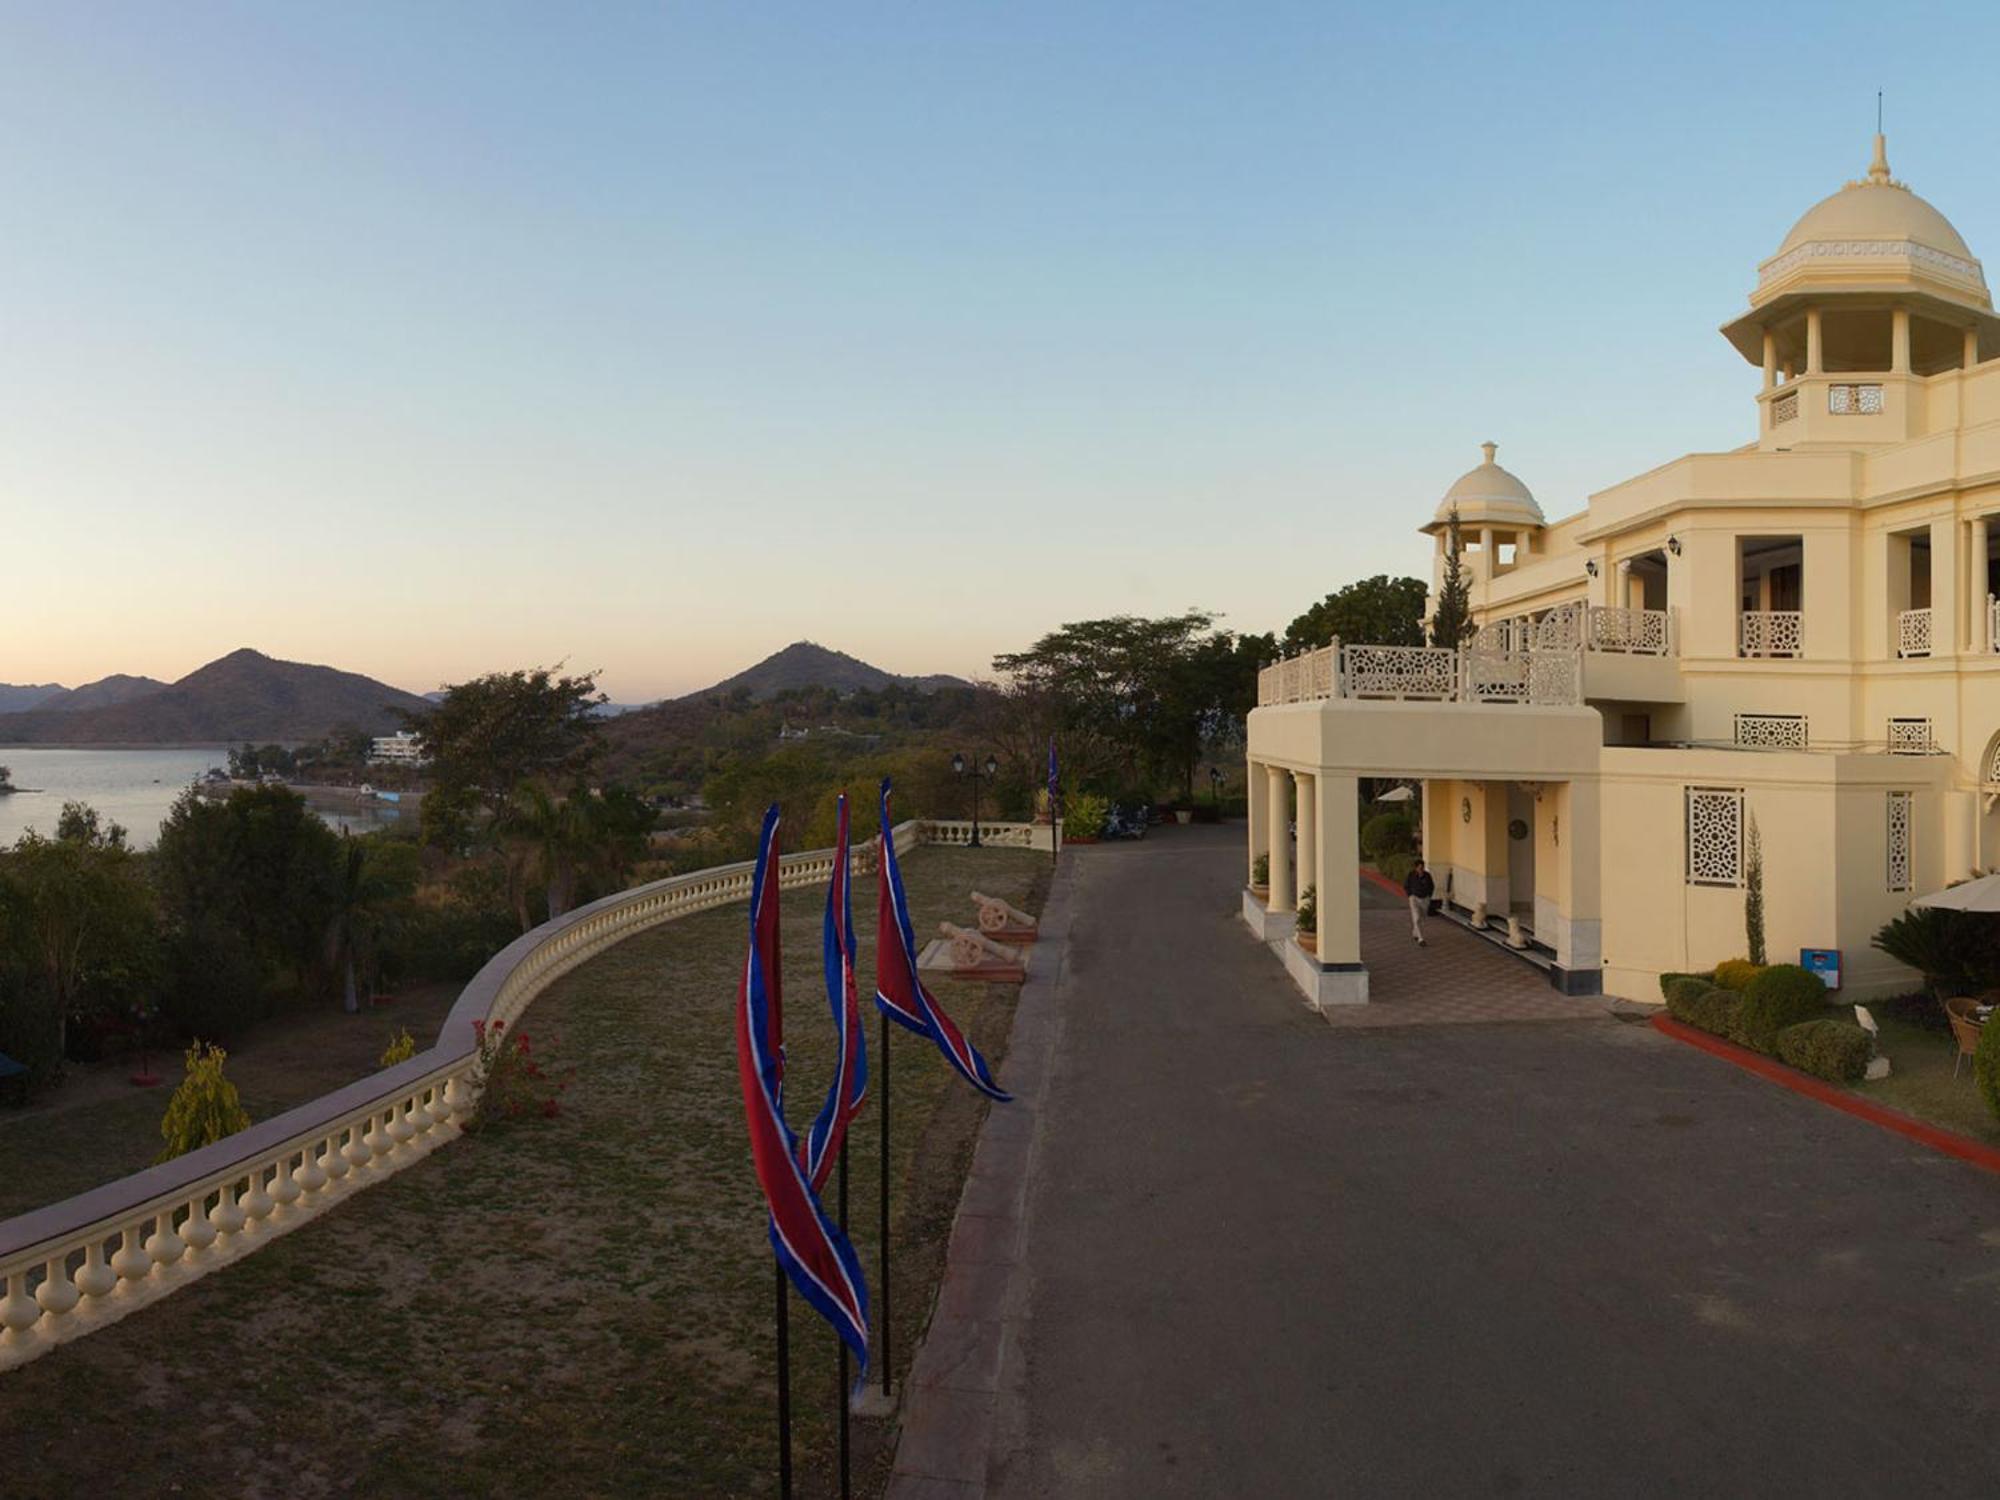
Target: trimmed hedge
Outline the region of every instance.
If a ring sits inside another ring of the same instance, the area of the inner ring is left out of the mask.
[[[1370,862],[1379,863],[1384,856],[1414,851],[1417,840],[1416,822],[1409,814],[1400,812],[1384,812],[1370,816],[1360,827],[1358,839],[1361,851]]]
[[[1851,1084],[1862,1080],[1872,1053],[1872,1037],[1855,1023],[1823,1017],[1786,1027],[1777,1034],[1775,1048],[1778,1059],[1797,1069],[1834,1083]]]
[[[1753,978],[1743,994],[1738,1020],[1738,1038],[1746,1045],[1768,1054],[1775,1053],[1778,1034],[1788,1027],[1825,1017],[1828,992],[1822,980],[1796,964],[1771,965]]]
[[[1696,976],[1678,976],[1667,989],[1666,1002],[1670,1015],[1683,1023],[1725,1038],[1734,1038],[1742,1002],[1735,993],[1712,984]]]
[[[1984,1027],[1973,1061],[1973,1072],[1980,1093],[1996,1117],[2000,1117],[2000,1021],[1992,1021]]]
[[[1675,981],[1685,979],[1698,979],[1705,983],[1713,983],[1713,976],[1707,973],[1695,974],[1688,974],[1673,972],[1663,972],[1659,977],[1659,982],[1664,999],[1668,994],[1670,985]]]
[[[1738,992],[1745,992],[1756,977],[1764,971],[1764,967],[1752,963],[1746,959],[1729,959],[1717,964],[1713,973],[1713,982],[1721,987]]]

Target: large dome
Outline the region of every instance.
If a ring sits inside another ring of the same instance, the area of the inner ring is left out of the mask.
[[[1809,285],[1828,290],[1927,290],[1986,310],[1991,304],[1980,263],[1946,217],[1890,174],[1884,137],[1878,134],[1868,174],[1818,202],[1795,223],[1776,253],[1759,268],[1759,285],[1752,304],[1760,304],[1792,289]]]
[[[1496,463],[1497,444],[1489,442],[1482,445],[1484,461],[1454,482],[1439,505],[1432,526],[1446,525],[1452,511],[1456,508],[1462,526],[1483,526],[1542,527],[1545,519],[1529,488],[1516,476]]]

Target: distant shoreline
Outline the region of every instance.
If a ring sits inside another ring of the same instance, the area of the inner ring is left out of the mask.
[[[193,742],[36,742],[0,742],[0,751],[8,752],[50,750],[154,751],[161,750],[213,750],[225,753],[240,742],[197,741]],[[284,744],[287,749],[301,742],[269,742]]]

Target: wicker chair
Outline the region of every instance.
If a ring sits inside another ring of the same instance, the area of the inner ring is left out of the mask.
[[[1977,1001],[1966,997],[1953,997],[1944,1003],[1956,1047],[1953,1075],[1955,1080],[1965,1060],[1976,1053],[1984,1029],[1977,1017]]]

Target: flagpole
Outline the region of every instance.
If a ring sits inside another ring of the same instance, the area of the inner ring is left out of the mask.
[[[790,1395],[790,1369],[788,1311],[788,1290],[785,1269],[774,1259],[776,1308],[776,1328],[778,1371],[778,1415],[780,1454],[780,1500],[791,1500],[793,1491]]]
[[[836,1330],[835,1334],[838,1357],[838,1382],[836,1396],[838,1407],[839,1500],[850,1500],[851,1484],[849,1385],[850,1376],[849,1351],[845,1341]],[[847,1141],[843,1138],[838,1159],[838,1207],[840,1228],[844,1237],[847,1233],[849,1216],[848,1159]]]
[[[881,1367],[882,1392],[886,1402],[891,1393],[891,1349],[892,1331],[890,1215],[890,1047],[891,1027],[888,1011],[881,1012],[880,1111],[880,1178],[879,1207]]]

